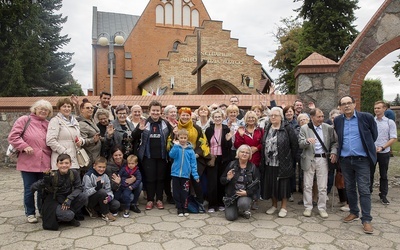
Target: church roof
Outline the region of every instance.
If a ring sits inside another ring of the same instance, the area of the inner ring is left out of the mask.
[[[102,33],[108,33],[109,35],[113,35],[117,32],[122,31],[126,34],[125,41],[129,35],[136,24],[140,17],[141,16],[134,15],[115,13],[107,12],[103,12],[97,11],[97,7],[93,6],[93,20],[92,39],[97,41],[98,36]]]

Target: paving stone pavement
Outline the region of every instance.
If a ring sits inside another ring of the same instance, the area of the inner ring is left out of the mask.
[[[239,218],[235,223],[225,220],[223,212],[217,212],[210,214],[191,214],[187,217],[177,217],[175,208],[171,205],[166,204],[164,210],[156,210],[144,211],[145,200],[140,197],[142,213],[136,214],[132,212],[130,218],[123,218],[120,214],[117,221],[108,223],[98,218],[94,219],[86,217],[79,228],[64,225],[57,231],[47,231],[42,229],[41,220],[36,224],[27,223],[22,202],[23,194],[22,179],[19,172],[13,168],[1,167],[0,174],[0,248],[16,250],[23,249],[143,249],[224,249],[230,250],[263,249],[368,249],[400,249],[400,187],[390,187],[388,197],[392,203],[386,207],[379,202],[377,188],[373,194],[372,205],[372,210],[374,234],[368,235],[363,233],[360,221],[351,223],[343,223],[342,219],[348,214],[340,211],[338,207],[331,207],[332,195],[328,204],[329,218],[323,219],[318,215],[318,211],[314,207],[312,217],[303,217],[303,206],[296,204],[301,198],[301,194],[294,194],[295,202],[288,203],[288,216],[284,218],[278,218],[277,214],[271,215],[265,214],[266,209],[270,207],[270,201],[261,201],[259,210],[255,211],[250,219]],[[335,203],[339,200],[335,197]]]

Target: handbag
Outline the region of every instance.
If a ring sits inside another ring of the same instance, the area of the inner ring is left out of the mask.
[[[329,152],[321,138],[319,136],[315,129],[311,121],[309,124],[308,122],[308,127],[313,131],[320,143],[323,149],[326,153],[326,156],[329,170],[337,169],[337,161],[336,163],[332,163],[330,159],[330,150]]]
[[[6,151],[6,156],[8,156],[11,162],[15,163],[16,162],[20,152],[10,144],[9,145]],[[28,117],[28,119],[20,136],[22,138],[27,128],[30,123],[30,117]]]
[[[76,148],[77,155],[76,156],[78,164],[81,168],[89,165],[90,159],[90,158],[87,153],[85,149],[81,148]]]
[[[335,185],[337,188],[338,189],[344,189],[345,187],[344,179],[343,175],[341,171],[337,171],[335,178]]]

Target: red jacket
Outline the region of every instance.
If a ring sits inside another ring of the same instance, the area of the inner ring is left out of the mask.
[[[254,152],[250,161],[256,165],[256,167],[259,167],[261,159],[262,141],[262,140],[264,133],[263,129],[257,127],[254,131],[252,136],[249,132],[248,134],[247,128],[243,138],[237,131],[235,134],[235,138],[234,147],[238,149],[241,145],[246,144],[250,146],[251,147],[257,147],[258,151]]]

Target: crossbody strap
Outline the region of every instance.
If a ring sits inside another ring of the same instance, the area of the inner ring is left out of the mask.
[[[308,127],[313,131],[319,141],[323,148],[326,153],[330,153],[329,152],[326,147],[325,145],[316,131],[313,124],[310,122],[309,124],[308,122]]]

